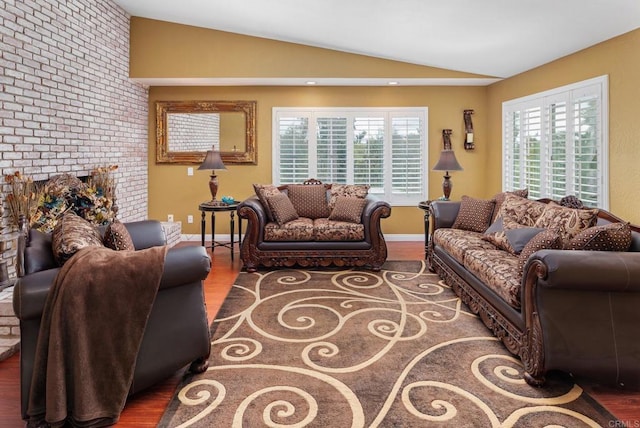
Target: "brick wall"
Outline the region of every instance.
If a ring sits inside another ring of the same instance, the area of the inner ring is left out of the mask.
[[[4,175],[19,170],[39,181],[64,171],[84,176],[96,166],[117,164],[120,168],[116,172],[119,218],[124,221],[144,219],[147,213],[148,90],[128,79],[129,45],[129,16],[111,0],[0,0],[0,169]]]

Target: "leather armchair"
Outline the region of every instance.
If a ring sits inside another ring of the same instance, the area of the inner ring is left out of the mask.
[[[204,248],[200,246],[170,248],[167,254],[160,286],[150,314],[137,358],[130,394],[140,391],[169,376],[190,363],[190,371],[199,372],[206,370],[210,346],[209,328],[203,291],[203,281],[210,271],[211,261]],[[37,340],[40,327],[40,320],[49,289],[60,269],[54,260],[51,248],[51,235],[30,229],[28,239],[19,238],[19,270],[25,274],[18,279],[14,292],[14,311],[20,322],[21,334],[20,365],[21,407],[22,417],[26,417]],[[160,223],[152,220],[124,223],[137,250],[165,244],[165,237]]]

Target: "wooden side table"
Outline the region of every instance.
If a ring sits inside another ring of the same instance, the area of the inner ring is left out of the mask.
[[[427,200],[419,203],[417,207],[424,211],[424,231],[425,259],[428,260],[429,258],[429,250],[430,228],[430,224],[431,206],[430,208],[431,201]]]
[[[207,202],[199,204],[199,209],[201,212],[201,245],[205,247],[206,214],[207,212],[211,212],[211,251],[214,251],[215,247],[222,246],[231,249],[231,260],[234,261],[234,248],[235,242],[234,238],[235,220],[235,213],[238,203],[230,204],[219,203],[213,204]],[[229,212],[230,220],[230,243],[215,241],[215,216],[216,212]],[[242,219],[238,216],[238,246],[241,242],[242,230]]]

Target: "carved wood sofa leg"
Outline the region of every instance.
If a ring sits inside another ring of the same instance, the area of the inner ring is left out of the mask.
[[[539,387],[543,386],[546,380],[544,375],[535,376],[527,372],[524,373],[524,378],[527,383],[528,384],[535,387]]]

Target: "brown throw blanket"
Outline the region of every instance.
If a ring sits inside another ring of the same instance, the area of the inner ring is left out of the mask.
[[[107,248],[89,247],[79,251],[62,267],[48,294],[42,317],[35,358],[28,411],[30,426],[45,426],[44,421],[53,426],[106,426],[116,423],[124,406],[132,380],[137,356],[148,317],[155,299],[164,268],[164,260],[168,247],[155,247],[138,251],[115,251]]]

